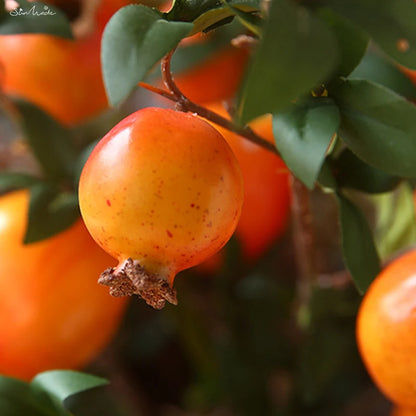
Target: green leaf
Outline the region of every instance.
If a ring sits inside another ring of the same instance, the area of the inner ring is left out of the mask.
[[[46,176],[50,179],[55,180],[59,180],[63,178],[71,178],[73,174],[73,168],[76,158],[76,153],[72,143],[70,132],[48,115],[37,107],[30,103],[19,99],[15,100],[15,104],[18,109],[21,116],[19,120],[22,131],[33,153],[39,162]]]
[[[258,46],[247,74],[239,100],[239,112],[243,122],[249,121],[257,116],[267,113],[275,113],[288,107],[291,101],[300,97],[326,79],[338,63],[338,56],[337,43],[329,28],[321,21],[309,13],[306,9],[286,0],[274,0],[270,5],[269,17],[263,29],[263,36]]]
[[[344,258],[346,266],[350,273],[359,292],[364,293],[370,284],[380,271],[380,262],[371,231],[363,213],[348,199],[338,192],[337,198],[339,209],[341,232],[341,239]]]
[[[20,6],[14,10],[6,14],[0,15],[0,35],[4,35],[24,33],[42,33],[72,39],[72,33],[70,23],[63,12],[58,8],[39,2],[30,2],[19,0]]]
[[[202,25],[201,29],[192,31],[195,33],[203,30],[202,27],[206,28],[219,22],[225,18],[235,14],[231,12],[230,6],[234,7],[242,11],[260,11],[260,0],[231,0],[227,1],[217,0],[174,0],[172,7],[164,16],[170,21],[194,22],[195,27],[196,27],[205,20],[213,20],[207,25]]]
[[[223,20],[234,16],[234,14],[230,8],[226,6],[214,9],[208,11],[204,13],[194,20],[194,27],[190,35],[192,35],[202,31],[206,30],[219,22],[223,21]]]
[[[101,56],[104,82],[110,103],[114,105],[118,103],[128,95],[160,59],[177,46],[180,40],[188,35],[192,29],[192,23],[172,22],[163,19],[161,14],[157,11],[142,5],[129,5],[119,10],[111,19],[107,25],[103,34]]]
[[[332,139],[338,128],[339,122],[339,113],[338,109],[330,99],[324,98],[315,98],[294,106],[290,111],[279,113],[273,115],[273,129],[276,145],[282,157],[289,168],[308,188],[312,189],[319,173]]]
[[[171,21],[175,21],[192,22],[205,12],[223,5],[222,1],[214,0],[174,0],[172,7],[165,15],[167,19]]]
[[[328,156],[322,165],[322,166],[317,179],[318,183],[324,191],[330,192],[334,192],[338,189],[338,185],[335,178],[331,168],[330,159]]]
[[[413,191],[409,184],[405,183],[395,192],[381,195],[373,198],[376,208],[376,242],[378,250],[382,259],[386,259],[400,250],[415,244],[416,238],[415,201],[414,203]]]
[[[324,0],[323,3],[337,12],[345,16],[365,30],[386,53],[403,65],[416,69],[416,8],[414,2],[410,0],[381,1],[377,0]]]
[[[369,39],[368,35],[360,28],[347,19],[335,13],[328,9],[325,9],[320,11],[319,15],[328,25],[332,30],[338,42],[340,59],[338,66],[335,72],[341,76],[347,76],[360,62],[366,51],[368,45]]]
[[[348,149],[346,149],[341,153],[337,159],[331,161],[331,168],[339,186],[346,188],[350,188],[369,193],[374,193],[374,194],[392,191],[398,185],[401,180],[399,177],[390,175],[382,171],[367,164]]]
[[[416,87],[406,75],[392,62],[385,57],[373,51],[369,51],[364,57],[360,63],[350,75],[351,78],[366,79],[385,86],[386,87],[407,98],[416,98]]]
[[[0,172],[0,193],[4,193],[9,191],[18,189],[27,188],[41,181],[37,178],[28,174],[23,173],[11,172]]]
[[[30,387],[27,383],[10,377],[0,376],[0,414],[6,416],[21,416],[25,415],[36,416],[58,416],[54,411],[49,398],[42,395],[37,395]]]
[[[240,20],[241,24],[254,34],[259,37],[261,36],[261,32],[262,20],[256,13],[250,13],[255,10],[242,8],[241,11],[239,7],[229,5],[230,9],[234,11],[235,15]]]
[[[352,151],[369,164],[391,174],[406,177],[416,177],[416,106],[385,87],[365,80],[347,80],[330,89],[330,96],[334,98],[341,112],[341,125],[339,133],[341,138],[345,141]]]
[[[62,403],[64,400],[73,395],[96,387],[107,385],[109,383],[106,379],[77,371],[63,370],[53,370],[37,374],[31,382],[31,386],[37,390],[40,390],[45,392],[52,398],[55,403]]]
[[[1,21],[6,14],[5,5],[5,0],[0,0],[0,23],[1,25]]]
[[[64,193],[60,191],[55,187],[44,183],[40,183],[31,187],[30,192],[30,198],[28,226],[24,241],[26,243],[30,243],[42,240],[50,237],[64,230],[73,224],[79,217],[79,211],[77,193]]]

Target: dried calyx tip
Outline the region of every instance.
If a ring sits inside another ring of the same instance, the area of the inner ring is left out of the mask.
[[[115,297],[137,295],[144,299],[146,303],[156,309],[162,309],[167,301],[177,306],[176,292],[165,278],[148,272],[137,262],[130,258],[125,261],[122,267],[117,269],[113,268],[106,269],[101,275],[97,283],[110,287],[110,294]]]

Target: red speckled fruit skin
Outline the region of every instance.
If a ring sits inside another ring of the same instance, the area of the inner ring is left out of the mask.
[[[81,212],[88,229],[97,243],[121,263],[128,258],[136,260],[151,273],[157,273],[172,282],[177,272],[198,264],[219,250],[228,240],[234,231],[240,216],[243,198],[243,185],[241,171],[231,149],[220,134],[210,125],[192,114],[157,108],[145,108],[130,115],[110,131],[97,145],[88,160],[82,172],[79,190]]]
[[[415,249],[398,258],[385,268],[374,281],[367,292],[360,307],[357,322],[357,336],[358,346],[363,360],[375,383],[388,398],[398,405],[416,412],[416,253]]]

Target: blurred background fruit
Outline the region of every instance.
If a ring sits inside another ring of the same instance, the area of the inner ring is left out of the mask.
[[[63,123],[67,125],[72,125],[83,122],[97,115],[108,107],[106,95],[101,74],[100,47],[101,38],[105,25],[112,15],[120,8],[130,3],[125,0],[102,0],[95,11],[94,22],[89,27],[87,32],[72,40],[66,39],[44,34],[24,34],[0,35],[0,61],[4,68],[2,88],[5,93],[20,96],[37,105]],[[74,7],[79,10],[79,5],[75,1]]]
[[[21,190],[4,195],[0,197],[0,355],[0,374],[26,379],[33,377],[37,372],[57,368],[81,368],[94,359],[110,341],[120,325],[128,299],[116,299],[109,296],[107,290],[97,284],[97,278],[103,269],[114,264],[114,260],[96,245],[88,233],[81,220],[67,230],[49,239],[27,245],[23,244],[27,221],[29,198],[29,191]]]
[[[290,220],[290,197],[289,174],[288,168],[280,157],[240,136],[213,123],[211,124],[223,135],[235,154],[242,170],[244,182],[244,200],[242,213],[236,231],[237,239],[241,245],[244,258],[249,261],[254,261],[260,258],[270,247],[288,228]],[[272,119],[270,115],[266,115],[251,122],[250,127],[261,137],[273,144]],[[223,105],[217,103],[208,105],[208,108],[225,117],[229,117]]]
[[[371,376],[376,384],[387,397],[395,403],[406,408],[416,408],[416,397],[414,393],[414,375],[416,371],[416,362],[414,353],[416,346],[416,317],[415,313],[416,307],[416,251],[412,250],[397,258],[383,270],[370,286],[362,302],[357,319],[357,342],[363,360]]]

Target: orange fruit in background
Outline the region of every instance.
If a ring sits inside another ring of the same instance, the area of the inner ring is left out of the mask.
[[[81,212],[88,229],[98,244],[119,261],[117,270],[123,270],[129,258],[152,274],[172,286],[177,273],[202,262],[222,248],[234,232],[241,212],[243,197],[243,186],[241,172],[234,154],[222,136],[208,123],[195,115],[167,109],[148,107],[131,114],[111,130],[95,147],[84,167],[80,178],[79,195]],[[158,308],[163,307],[164,301],[159,306],[151,305]]]
[[[184,95],[192,101],[199,104],[230,99],[237,91],[242,79],[249,56],[249,52],[243,48],[236,48],[231,46],[227,46],[217,51],[201,61],[196,65],[182,72],[173,75],[175,82]]]
[[[23,190],[0,196],[0,374],[28,380],[39,372],[56,368],[80,368],[94,359],[111,339],[120,325],[126,305],[126,299],[116,299],[108,295],[108,291],[96,283],[101,270],[109,265],[113,260],[93,241],[81,220],[68,229],[49,239],[27,245],[22,244],[27,222],[29,191]]]
[[[125,0],[102,0],[96,12],[94,30],[81,39],[70,40],[43,34],[28,34],[0,35],[0,62],[4,70],[2,77],[2,89],[8,94],[17,95],[34,103],[64,124],[71,125],[82,122],[97,115],[108,107],[107,100],[101,73],[100,50],[101,37],[105,26],[110,17],[121,7],[130,3]]]
[[[385,268],[373,282],[365,295],[359,310],[357,321],[357,342],[363,361],[375,383],[386,396],[397,405],[412,410],[416,412],[416,311],[416,250],[412,250],[395,260]]]
[[[236,231],[236,235],[242,246],[244,256],[249,260],[253,261],[259,258],[285,231],[289,223],[290,209],[290,198],[289,171],[282,159],[275,154],[224,128],[212,123],[215,128],[222,134],[232,149],[242,170],[244,182],[244,200],[242,212]],[[265,115],[250,123],[250,127],[260,136],[270,142],[274,143],[271,115]],[[224,117],[230,118],[221,104],[212,104],[207,107]]]
[[[416,416],[416,411],[411,410],[399,407],[394,407],[391,412],[390,415],[391,416]]]

